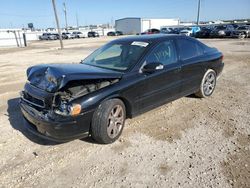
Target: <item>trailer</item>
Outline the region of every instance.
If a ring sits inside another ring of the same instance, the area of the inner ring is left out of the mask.
[[[145,31],[148,29],[158,29],[160,30],[162,26],[177,26],[180,24],[180,20],[178,19],[174,19],[156,18],[152,19],[146,18],[130,17],[125,18],[119,19],[115,21],[115,25],[116,31],[121,31],[125,34],[137,34]]]

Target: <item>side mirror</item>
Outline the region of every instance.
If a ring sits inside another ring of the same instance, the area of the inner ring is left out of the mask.
[[[157,62],[151,62],[153,63],[149,63],[145,65],[142,69],[142,72],[145,73],[152,73],[158,70],[162,70],[164,67],[165,66],[161,63]]]

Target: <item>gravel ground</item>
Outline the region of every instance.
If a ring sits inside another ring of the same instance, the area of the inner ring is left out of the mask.
[[[22,122],[22,118],[18,104],[19,92],[22,88],[26,80],[25,71],[28,66],[41,63],[77,62],[104,43],[114,38],[107,38],[70,40],[65,41],[66,49],[58,51],[59,41],[32,42],[29,47],[24,49],[0,49],[0,130],[0,187],[146,187],[250,187],[250,74],[250,40],[208,39],[202,41],[221,50],[224,54],[225,67],[213,96],[207,99],[199,99],[192,96],[185,97],[151,111],[132,119],[127,120],[125,128],[120,140],[110,145],[98,145],[90,139],[77,140],[62,144],[56,144],[33,136],[24,129]]]

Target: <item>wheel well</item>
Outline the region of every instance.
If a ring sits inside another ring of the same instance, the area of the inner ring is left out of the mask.
[[[122,97],[115,97],[114,100],[116,98],[121,100],[124,104],[126,109],[126,118],[131,118],[132,116],[132,106],[128,100]]]
[[[207,74],[205,73],[209,70],[213,70],[216,74],[217,77],[217,72],[215,68],[213,67],[208,67],[205,72],[204,74]]]

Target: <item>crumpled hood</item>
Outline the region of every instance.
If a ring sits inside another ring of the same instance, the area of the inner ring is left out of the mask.
[[[44,65],[39,65],[33,66],[27,69],[27,77],[31,85],[33,85],[41,89],[45,90],[49,92],[55,92],[64,87],[68,82],[72,81],[100,79],[111,79],[120,78],[124,74],[123,73],[116,71],[109,70],[96,67],[84,64],[42,64]]]

